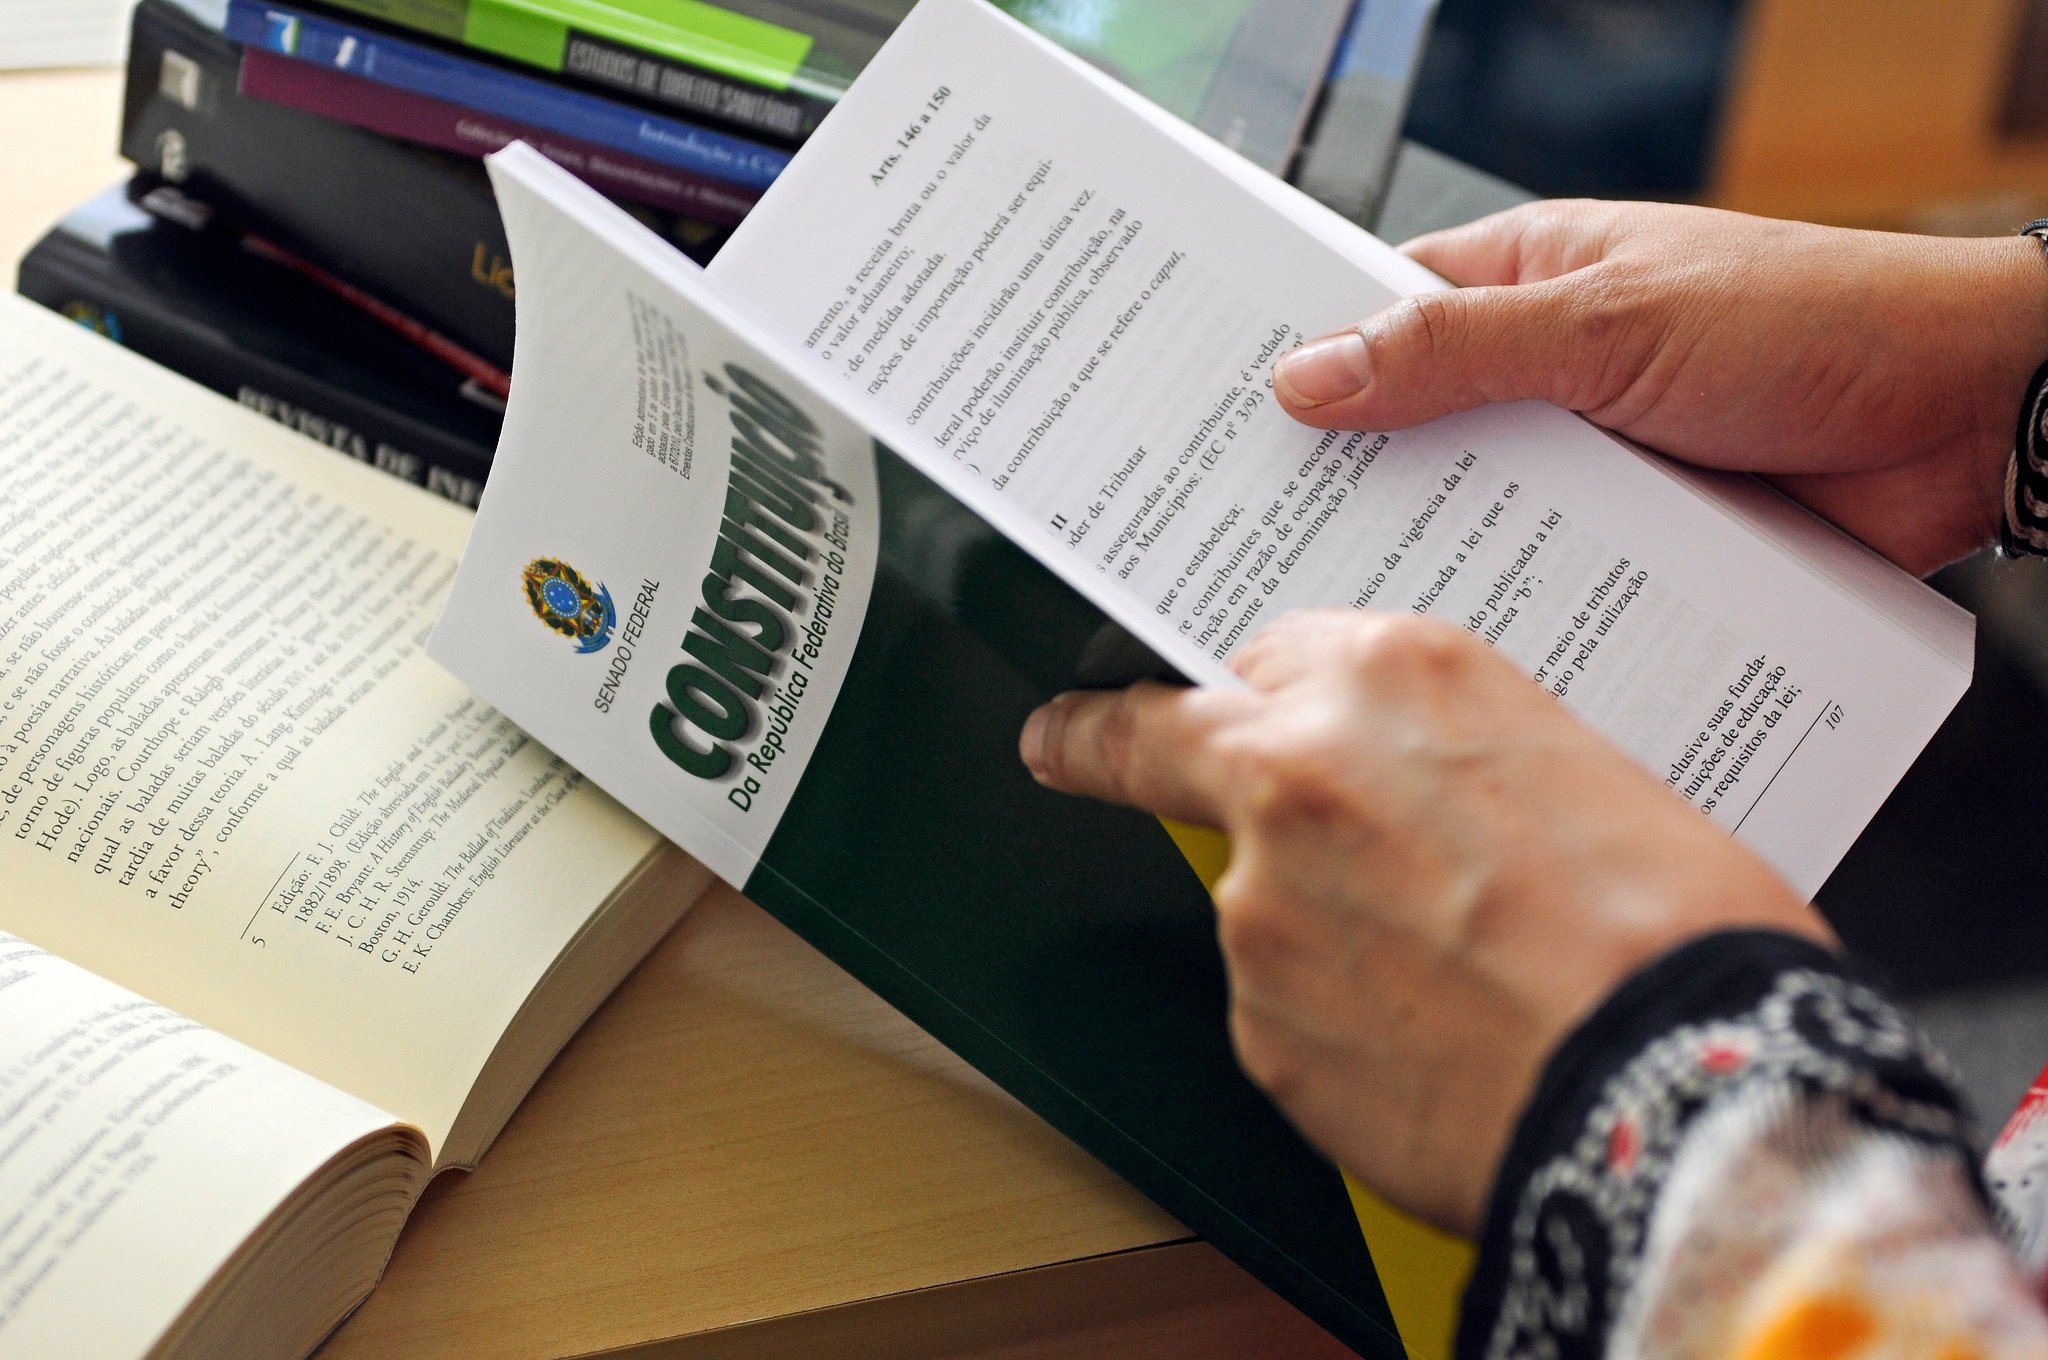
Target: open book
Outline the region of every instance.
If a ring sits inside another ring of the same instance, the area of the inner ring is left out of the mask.
[[[1060,686],[1129,677],[1153,658],[1197,684],[1233,684],[1228,658],[1268,620],[1297,607],[1343,605],[1438,615],[1481,635],[1808,893],[1817,888],[1968,684],[1973,626],[1965,613],[1754,482],[1685,472],[1544,404],[1486,409],[1402,434],[1325,434],[1295,425],[1270,399],[1270,366],[1289,347],[1442,281],[1010,21],[982,0],[924,0],[705,273],[537,155],[514,146],[492,163],[520,278],[517,383],[492,483],[430,651],[579,768],[1357,1347],[1396,1345],[1340,1181],[1234,1072],[1223,1028],[1223,983],[1202,889],[1156,824],[1036,790],[1014,757],[1023,714]]]
[[[304,1355],[371,1289],[417,1196],[435,1170],[474,1164],[560,1045],[691,903],[709,876],[427,659],[422,648],[470,526],[468,512],[326,450],[16,298],[0,304],[0,1351],[8,1356]]]

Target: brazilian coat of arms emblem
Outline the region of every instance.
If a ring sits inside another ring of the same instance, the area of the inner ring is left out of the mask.
[[[594,586],[566,562],[540,557],[529,563],[522,574],[526,597],[534,613],[545,625],[576,643],[579,655],[594,652],[609,644],[616,622],[616,611],[608,590],[601,584]]]

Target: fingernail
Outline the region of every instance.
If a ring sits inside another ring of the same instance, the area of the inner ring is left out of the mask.
[[[1020,754],[1025,764],[1034,777],[1042,777],[1046,736],[1049,723],[1049,705],[1041,707],[1030,714],[1022,730],[1019,740]]]
[[[1308,343],[1282,357],[1275,370],[1275,381],[1287,403],[1298,408],[1311,408],[1350,398],[1363,390],[1370,376],[1365,341],[1357,330],[1349,330]]]

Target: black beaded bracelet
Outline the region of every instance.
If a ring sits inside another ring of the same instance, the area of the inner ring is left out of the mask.
[[[2015,431],[2012,459],[2008,463],[1999,547],[2003,557],[2048,556],[2048,362],[2034,373],[2027,387]],[[2036,239],[2048,253],[2048,217],[2028,223],[2018,234]]]

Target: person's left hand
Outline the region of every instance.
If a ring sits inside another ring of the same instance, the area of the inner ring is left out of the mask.
[[[1289,615],[1242,649],[1234,662],[1248,689],[1187,689],[1145,684],[1120,692],[1063,695],[1031,717],[1020,740],[1024,759],[1040,782],[1228,832],[1233,856],[1214,898],[1232,990],[1231,1031],[1241,1062],[1310,1140],[1395,1203],[1453,1231],[1474,1232],[1514,1124],[1552,1050],[1628,974],[1685,940],[1729,926],[1765,926],[1830,939],[1817,914],[1758,860],[1480,642],[1446,624],[1407,616],[1339,612]]]

